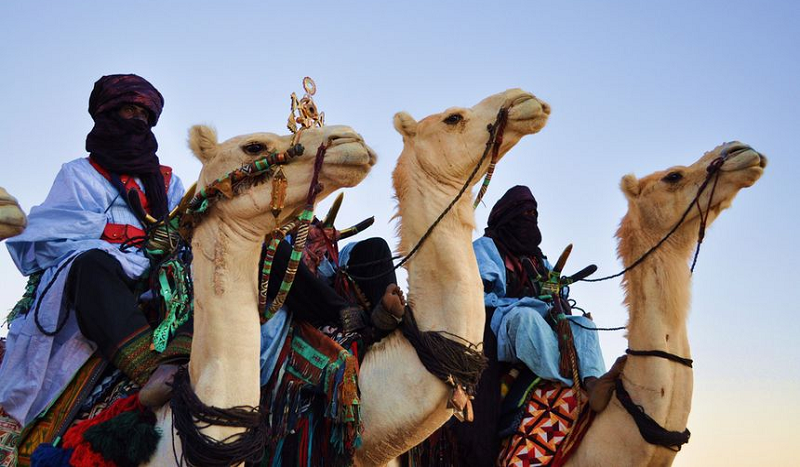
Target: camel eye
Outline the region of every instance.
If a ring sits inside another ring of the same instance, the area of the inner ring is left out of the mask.
[[[243,150],[249,154],[253,155],[257,155],[266,150],[266,146],[261,143],[252,142],[254,143],[249,143],[243,146]]]
[[[463,116],[457,113],[455,113],[450,115],[443,120],[444,123],[448,125],[455,125],[462,121],[463,120]]]
[[[664,180],[662,181],[669,183],[676,183],[683,179],[683,175],[679,172],[671,172],[661,179]]]

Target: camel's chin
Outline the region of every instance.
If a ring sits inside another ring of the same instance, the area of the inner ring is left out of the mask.
[[[0,229],[3,229],[3,233],[12,233],[16,235],[20,233],[25,229],[27,222],[26,217],[13,198],[0,201]]]

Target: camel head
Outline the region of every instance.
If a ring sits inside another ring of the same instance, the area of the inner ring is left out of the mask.
[[[16,199],[12,196],[4,189],[0,186],[0,240],[12,237],[18,235],[23,232],[27,224],[26,216],[20,207]]]
[[[339,188],[355,186],[364,179],[376,161],[376,155],[365,143],[360,135],[350,127],[337,125],[307,129],[302,132],[299,141],[305,148],[304,154],[293,159],[282,167],[288,186],[285,202],[285,207],[276,220],[279,226],[286,223],[304,207],[312,176],[317,149],[323,142],[328,145],[319,179],[323,188],[316,200],[320,200]],[[293,135],[280,135],[265,132],[237,136],[221,143],[217,142],[216,132],[210,127],[199,125],[190,128],[189,144],[193,152],[203,165],[198,182],[198,189],[206,186],[229,172],[263,157],[272,152],[282,152],[291,148]],[[237,197],[218,203],[217,208],[228,221],[250,225],[257,231],[272,222],[271,203],[272,183],[268,181],[252,187]]]
[[[704,214],[708,209],[707,226],[711,224],[723,210],[729,207],[739,190],[753,185],[761,177],[768,160],[752,148],[738,141],[721,145],[706,154],[691,166],[676,166],[639,179],[630,174],[622,178],[621,187],[628,201],[629,209],[616,235],[623,241],[633,233],[653,244],[665,236],[676,224],[695,198],[699,189],[708,175],[708,166],[725,153],[727,157],[720,169],[715,188],[713,177],[698,200],[700,209],[694,208],[689,212],[684,222],[674,235],[675,239],[682,248],[690,248],[696,242],[701,218],[700,208]],[[620,243],[621,257],[625,252],[625,245]]]
[[[487,126],[494,123],[501,107],[508,108],[508,119],[499,153],[500,158],[524,136],[538,132],[545,126],[550,112],[550,106],[529,93],[519,89],[512,89],[488,97],[471,108],[453,107],[418,121],[405,112],[397,113],[394,118],[394,127],[403,136],[404,148],[394,174],[394,185],[399,197],[403,195],[399,189],[404,185],[398,178],[424,174],[441,183],[460,187],[468,177],[482,156],[489,134]],[[484,169],[478,175],[483,174],[488,166],[488,157]]]

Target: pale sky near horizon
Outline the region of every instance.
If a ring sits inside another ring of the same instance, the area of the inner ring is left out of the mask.
[[[800,3],[791,1],[555,2],[410,1],[389,3],[359,1],[253,2],[159,1],[8,1],[0,4],[0,138],[3,142],[1,185],[18,198],[26,211],[43,200],[61,163],[85,156],[84,139],[93,124],[86,110],[93,82],[104,74],[136,72],[151,81],[166,97],[165,109],[155,131],[160,143],[159,156],[189,185],[201,168],[186,146],[187,128],[200,122],[216,126],[221,139],[256,131],[284,132],[290,92],[299,92],[302,76],[313,76],[319,89],[316,98],[329,123],[347,124],[358,130],[379,155],[379,162],[364,183],[346,193],[340,226],[375,214],[377,223],[368,232],[395,242],[390,174],[403,142],[391,126],[394,113],[404,109],[418,119],[451,106],[472,106],[486,96],[516,86],[532,92],[553,106],[550,121],[540,134],[524,138],[499,165],[485,202],[476,212],[479,237],[492,204],[512,185],[528,184],[539,201],[544,251],[554,258],[568,242],[575,245],[567,270],[595,262],[603,275],[618,271],[613,234],[627,207],[617,185],[626,172],[641,176],[678,164],[688,165],[723,141],[742,140],[769,157],[769,166],[758,184],[742,192],[706,235],[693,281],[693,303],[688,326],[696,367],[690,442],[677,457],[677,466],[800,465],[800,457],[792,447],[800,431],[800,350],[798,246],[798,159],[794,138],[800,125]],[[619,326],[627,319],[618,282],[574,285],[573,294],[601,326]],[[0,316],[20,297],[24,281],[4,251],[0,257]],[[622,333],[604,333],[601,340],[607,364],[624,351]]]

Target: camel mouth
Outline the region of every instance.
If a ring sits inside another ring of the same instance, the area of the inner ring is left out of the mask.
[[[724,172],[734,172],[743,170],[754,169],[761,171],[767,166],[767,158],[751,147],[740,143],[735,143],[728,149],[728,157],[726,161],[722,166],[720,170]]]
[[[509,112],[508,117],[509,121],[513,121],[522,122],[526,121],[547,119],[550,113],[550,106],[544,102],[539,100],[533,95],[529,93],[525,93],[511,101],[509,108]]]
[[[355,137],[345,137],[333,140],[328,148],[328,152],[325,158],[325,164],[343,167],[371,167],[376,163],[377,157],[373,150],[365,144],[362,139]]]

